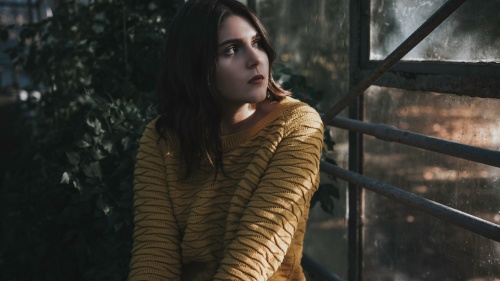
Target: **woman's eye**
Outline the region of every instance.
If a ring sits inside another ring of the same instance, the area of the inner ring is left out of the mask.
[[[259,48],[261,48],[262,44],[261,45],[261,40],[257,40],[253,42],[254,47]]]
[[[234,46],[232,47],[231,47],[227,49],[226,50],[224,53],[224,54],[229,55],[235,54],[237,52],[238,48]]]

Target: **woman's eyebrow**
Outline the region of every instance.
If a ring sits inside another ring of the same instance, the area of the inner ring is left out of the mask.
[[[230,39],[226,40],[219,44],[219,47],[221,47],[228,44],[233,44],[238,43],[240,44],[244,42],[245,41],[241,38],[232,38],[234,39]],[[254,35],[251,40],[253,41],[254,40],[261,37],[261,36],[257,34],[258,35]]]
[[[243,43],[243,39],[237,38],[233,38],[235,39],[230,39],[226,40],[219,44],[219,47],[221,47],[228,44],[241,43]]]

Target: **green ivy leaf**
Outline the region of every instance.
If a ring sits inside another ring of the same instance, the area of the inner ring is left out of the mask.
[[[88,126],[92,128],[94,132],[95,135],[100,135],[105,132],[102,128],[102,123],[98,120],[100,119],[95,119],[87,118],[86,122]]]
[[[80,182],[76,177],[72,182],[74,187],[79,191],[81,192],[83,188],[80,183]]]
[[[111,213],[113,208],[105,201],[101,193],[98,198],[96,203],[98,208],[103,211],[103,212],[107,217]]]
[[[69,173],[68,172],[64,172],[61,179],[60,183],[68,184],[70,182],[71,178]]]
[[[121,144],[123,145],[124,149],[125,150],[126,150],[130,147],[131,141],[130,137],[126,136],[128,137],[126,137],[121,140]]]
[[[115,152],[115,147],[114,143],[110,140],[103,140],[101,144],[104,150],[110,154],[114,154]]]
[[[88,142],[84,140],[80,140],[75,144],[80,148],[86,148],[91,146],[92,145]]]
[[[78,153],[74,152],[66,152],[66,154],[67,158],[70,163],[70,164],[74,165],[78,165],[80,161],[80,155]]]
[[[101,180],[102,176],[102,171],[99,162],[98,162],[95,161],[88,164],[83,164],[81,168],[85,175],[90,178],[96,178],[100,180]]]
[[[92,151],[92,157],[96,160],[101,160],[107,157],[106,156],[99,148],[98,148],[94,148]]]

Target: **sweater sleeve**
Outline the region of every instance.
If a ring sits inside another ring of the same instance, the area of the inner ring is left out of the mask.
[[[323,140],[323,127],[321,119],[311,107],[301,107],[301,112],[294,112],[297,117],[292,117],[289,123],[291,127],[278,145],[275,153],[242,215],[234,240],[228,244],[214,280],[267,280],[280,266],[291,243],[300,221],[309,206],[311,198],[319,183],[319,166]]]
[[[129,281],[148,280],[179,280],[181,269],[180,244],[179,232],[169,196],[163,154],[165,150],[158,147],[164,142],[158,142],[158,138],[152,121],[147,127],[143,136],[140,141],[140,145],[136,160],[134,186],[134,242],[132,252],[132,258],[130,264]]]

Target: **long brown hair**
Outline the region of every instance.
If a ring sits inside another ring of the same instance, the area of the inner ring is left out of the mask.
[[[175,132],[179,140],[180,149],[179,153],[181,162],[186,168],[185,177],[189,176],[200,167],[200,163],[205,162],[209,163],[217,170],[223,170],[222,159],[221,128],[221,107],[215,85],[215,78],[219,29],[224,20],[231,15],[236,15],[246,19],[256,30],[262,40],[262,47],[268,56],[270,67],[269,75],[268,94],[273,100],[281,100],[290,93],[285,91],[273,80],[271,67],[276,55],[271,45],[265,29],[254,14],[246,6],[235,0],[190,0],[183,5],[174,18],[168,36],[165,51],[163,68],[158,85],[157,92],[159,99],[159,117],[155,123],[155,127],[160,136],[165,137],[166,130]]]

